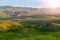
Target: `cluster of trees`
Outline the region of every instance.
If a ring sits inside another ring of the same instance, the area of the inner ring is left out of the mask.
[[[21,22],[23,23],[16,22],[5,20],[0,20],[0,31],[22,31],[20,30],[24,31],[24,32],[29,30],[32,29],[43,31],[58,31],[59,30],[60,32],[60,22],[57,21],[59,20],[55,21],[40,21],[40,22],[38,21],[34,22],[32,21],[28,22],[30,21],[26,22]]]
[[[36,29],[42,31],[60,31],[60,22],[57,21],[59,20],[56,20],[52,21],[42,21],[32,22],[34,21],[23,22],[23,24],[24,22],[26,27]]]

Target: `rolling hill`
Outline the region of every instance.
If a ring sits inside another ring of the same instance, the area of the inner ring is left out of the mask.
[[[20,16],[18,17],[23,16],[33,16],[37,17],[37,16],[41,17],[42,15],[42,17],[49,16],[53,16],[60,17],[60,8],[38,8],[26,7],[18,7],[6,6],[0,6],[0,17],[5,18],[9,17],[13,17]]]

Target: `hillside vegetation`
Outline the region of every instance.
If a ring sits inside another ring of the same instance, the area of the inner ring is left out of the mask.
[[[26,31],[30,29],[34,29],[42,31],[56,31],[60,30],[60,22],[57,22],[60,20],[54,20],[56,21],[50,20],[52,21],[48,20],[50,21],[42,20],[44,21],[39,20],[41,21],[35,20],[30,20],[32,21],[28,20],[30,21],[25,21],[21,22],[17,21],[13,22],[15,21],[2,20],[0,20],[0,31],[4,31],[15,30],[15,31],[18,30],[18,31],[22,30]]]
[[[56,19],[55,18],[53,19],[52,17],[51,19],[48,18],[48,19],[46,18],[46,19],[45,18],[43,19],[43,18],[42,19],[38,19],[38,18],[37,19],[34,18],[33,20],[32,18],[27,18],[25,19],[23,18],[23,20],[18,20],[18,21],[16,20],[14,21],[14,20],[0,20],[0,40],[60,40],[60,19],[58,18],[58,19],[57,18]],[[12,19],[13,19],[13,18]],[[44,19],[45,19],[45,20]]]
[[[52,12],[47,10],[51,10],[53,9],[45,8],[38,8],[40,9],[36,8],[32,8],[28,7],[29,8],[25,7],[19,7],[5,6],[0,6],[0,40],[60,40],[60,11],[59,13],[60,8],[54,8],[58,11],[56,12]]]
[[[17,22],[15,22],[4,20],[0,20],[0,31],[4,31],[13,30],[20,30],[18,29],[23,28],[23,25]]]
[[[4,20],[0,20],[0,40],[60,40],[60,22],[58,20],[52,21],[40,21],[40,23],[37,22],[39,21],[35,21],[39,24],[37,24],[32,21],[29,21],[33,23],[24,23],[26,22],[21,23],[17,21],[16,22],[12,21]]]

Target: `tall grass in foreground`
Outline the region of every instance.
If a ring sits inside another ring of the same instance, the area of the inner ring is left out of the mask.
[[[57,32],[45,32],[39,31],[33,30],[35,31],[25,33],[21,32],[0,32],[0,40],[60,40],[60,32],[59,31]]]

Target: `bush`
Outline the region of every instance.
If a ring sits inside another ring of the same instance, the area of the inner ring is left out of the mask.
[[[43,31],[59,31],[60,29],[60,24],[56,23],[50,23],[46,22],[48,23],[43,24],[45,23],[39,25],[41,26],[36,25],[38,26],[36,27],[35,28],[35,29]]]

